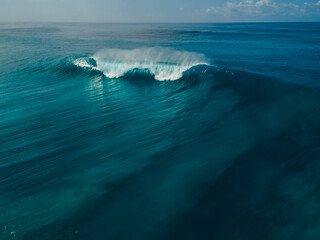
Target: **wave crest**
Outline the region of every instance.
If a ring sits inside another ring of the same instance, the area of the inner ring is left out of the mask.
[[[100,51],[90,58],[88,59],[83,58],[77,59],[73,62],[76,66],[102,71],[107,78],[118,78],[133,70],[137,69],[144,70],[153,75],[156,80],[176,80],[181,78],[184,72],[197,65],[209,65],[204,55],[199,53],[184,51],[179,51],[168,48],[162,48],[159,47],[155,48],[141,48],[129,50],[119,49],[105,49]]]

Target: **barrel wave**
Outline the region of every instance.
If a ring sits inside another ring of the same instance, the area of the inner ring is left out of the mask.
[[[102,71],[107,78],[116,78],[123,77],[125,74],[135,70],[143,71],[152,74],[156,80],[164,81],[162,80],[176,80],[182,77],[183,73],[193,67],[199,65],[208,65],[204,55],[195,52],[179,51],[168,48],[161,48],[144,48],[128,50],[118,49],[105,49],[98,52],[90,58],[82,58],[76,59],[73,63],[79,67]]]
[[[60,24],[28,25],[0,25],[0,42],[2,63],[0,78],[0,240],[63,240],[68,239],[91,240],[129,240],[133,239],[150,240],[238,239],[253,240],[316,240],[320,234],[320,192],[320,120],[319,61],[314,61],[314,57],[320,56],[320,49],[318,45],[319,23],[271,24],[204,24],[190,25]],[[301,39],[301,28],[312,29]],[[277,33],[277,38],[270,34],[271,30]],[[292,59],[293,51],[297,57]]]

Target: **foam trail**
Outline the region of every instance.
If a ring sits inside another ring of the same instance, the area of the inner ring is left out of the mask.
[[[167,80],[176,80],[182,77],[183,73],[194,66],[204,64],[208,65],[206,58],[201,54],[193,52],[182,51],[178,51],[168,48],[162,48],[159,47],[155,48],[142,48],[129,50],[117,49],[104,49],[95,54],[92,58],[95,62],[96,66],[83,59],[78,59],[73,63],[80,67],[88,67],[93,69],[102,71],[107,78],[118,78],[125,75],[128,72],[134,69],[139,69],[143,71],[147,71],[154,75],[155,79],[160,81]]]

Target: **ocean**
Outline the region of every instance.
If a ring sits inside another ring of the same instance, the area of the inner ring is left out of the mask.
[[[175,240],[179,239],[190,240],[319,240],[320,233],[320,23],[133,24],[47,23],[0,23],[0,239],[47,240],[69,240],[73,239],[88,240]]]

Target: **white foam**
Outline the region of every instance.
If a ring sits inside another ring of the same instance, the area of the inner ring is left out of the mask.
[[[77,59],[74,64],[81,67],[90,67],[94,69],[102,71],[107,78],[118,78],[124,75],[131,70],[136,69],[147,70],[154,75],[155,79],[160,81],[167,80],[176,80],[182,77],[183,73],[194,66],[202,64],[208,64],[204,56],[204,55],[194,52],[178,51],[168,48],[141,48],[129,50],[119,49],[105,49],[98,52],[92,57],[96,62],[97,66],[92,66],[86,61]]]
[[[95,66],[94,66],[88,62],[85,58],[80,58],[75,60],[74,59],[73,64],[79,67],[86,68],[88,68],[96,70],[101,70]]]

